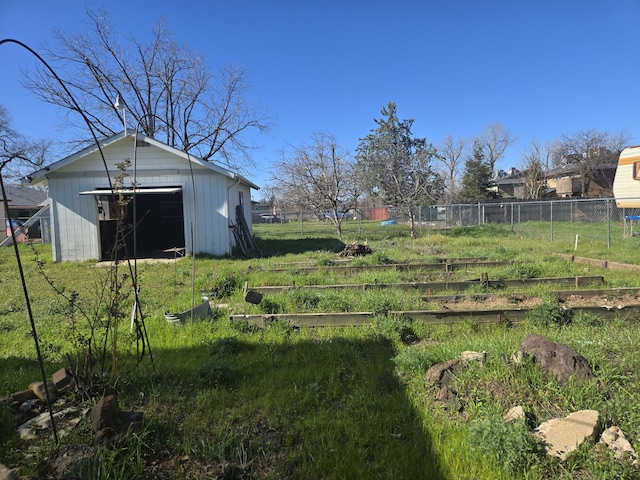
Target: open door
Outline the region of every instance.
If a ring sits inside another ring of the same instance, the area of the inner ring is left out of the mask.
[[[184,251],[185,242],[183,200],[181,187],[164,187],[162,188],[141,188],[134,190],[122,190],[114,193],[108,189],[81,192],[81,194],[94,194],[98,205],[98,217],[101,261],[111,260],[117,238],[118,217],[121,216],[121,231],[126,243],[126,252],[123,245],[118,246],[117,258],[122,259],[126,253],[132,258],[153,258],[174,257],[176,251]]]

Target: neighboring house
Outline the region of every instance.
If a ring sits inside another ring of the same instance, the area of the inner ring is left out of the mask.
[[[578,165],[569,164],[551,169],[546,172],[546,185],[542,194],[545,198],[565,198],[580,197],[582,192],[582,182]],[[617,165],[606,163],[597,166],[591,176],[584,197],[608,197],[613,196],[613,183]],[[516,172],[497,178],[494,182],[494,190],[500,198],[524,199],[525,195],[524,184],[525,180],[523,172]]]
[[[215,256],[230,254],[235,243],[234,235],[230,227],[238,223],[237,209],[243,214],[250,235],[251,225],[251,190],[260,188],[244,177],[148,137],[121,132],[100,142],[104,163],[97,145],[92,145],[26,177],[26,181],[31,185],[48,187],[51,212],[51,239],[54,261],[80,261],[89,259],[110,260],[115,240],[118,212],[121,208],[129,256],[162,256],[175,250],[189,254],[207,254]],[[111,191],[109,179],[117,186]],[[118,189],[117,178],[122,179]],[[135,221],[137,228],[132,228]]]
[[[519,172],[517,175],[501,177],[495,180],[493,190],[498,198],[513,199],[520,199],[524,198],[524,180]]]
[[[47,204],[47,193],[41,190],[31,187],[19,185],[5,185],[5,189],[8,201],[3,196],[0,190],[0,226],[0,242],[3,242],[7,237],[11,235],[8,222],[6,208],[8,207],[10,216],[15,227],[22,225],[42,209]],[[42,238],[41,227],[40,221],[39,221],[20,231],[18,235],[18,241],[25,241],[29,238],[33,239]]]
[[[578,166],[573,164],[569,164],[558,167],[552,169],[547,172],[547,185],[549,190],[554,191],[556,197],[561,198],[580,197],[582,193],[582,181]],[[605,163],[596,166],[588,183],[588,187],[584,197],[609,197],[613,196],[613,182],[615,175],[617,164],[613,163]]]

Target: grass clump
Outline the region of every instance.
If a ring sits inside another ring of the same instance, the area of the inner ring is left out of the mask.
[[[194,375],[194,382],[197,386],[205,388],[215,388],[232,386],[237,376],[237,375],[232,365],[221,359],[217,355],[207,359],[196,368]]]
[[[496,461],[507,473],[515,475],[521,474],[527,471],[540,460],[541,445],[523,421],[519,421],[512,423],[507,423],[498,415],[493,415],[473,421],[469,429],[469,440],[471,447],[478,455],[490,457]]]

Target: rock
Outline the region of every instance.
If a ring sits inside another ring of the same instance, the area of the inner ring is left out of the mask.
[[[38,382],[33,382],[29,385],[29,389],[42,401],[46,403],[47,393],[48,392],[50,401],[54,403],[57,398],[56,391],[52,383],[47,383],[46,390],[44,382],[40,381],[36,381]]]
[[[626,458],[632,460],[634,464],[637,464],[638,460],[637,454],[631,444],[626,438],[622,431],[616,426],[611,426],[602,433],[600,439],[599,444],[604,444],[614,452],[615,458],[620,459]]]
[[[520,419],[526,419],[526,416],[522,406],[518,405],[511,408],[508,412],[503,415],[503,420],[508,423],[512,423]]]
[[[74,383],[73,377],[67,372],[65,368],[61,368],[61,369],[54,373],[52,376],[53,385],[58,392],[61,392],[72,387]]]
[[[93,408],[90,415],[93,430],[96,436],[96,440],[99,442],[113,436],[116,428],[119,415],[119,408],[116,395],[112,394],[110,395],[103,396]]]
[[[437,393],[435,398],[436,402],[442,404],[447,410],[454,411],[458,411],[458,412],[462,410],[462,405],[456,393],[447,386],[442,386]]]
[[[0,480],[17,480],[17,478],[13,471],[2,464],[0,464]]]
[[[244,296],[244,300],[249,303],[254,304],[260,304],[262,300],[263,296],[262,294],[254,290],[247,290]]]
[[[565,345],[555,343],[540,335],[534,334],[530,334],[525,339],[520,348],[524,354],[532,356],[535,362],[543,371],[552,375],[561,383],[566,383],[572,377],[580,381],[587,381],[593,379],[593,374],[587,361],[573,349]]]
[[[463,351],[461,354],[461,360],[466,363],[470,363],[477,360],[480,364],[482,366],[486,358],[486,351],[481,352],[469,351]]]
[[[142,413],[127,411],[120,411],[118,404],[117,397],[113,394],[102,397],[91,411],[91,421],[97,443],[107,442],[129,434],[131,432],[137,432],[141,430],[143,417]]]
[[[533,433],[544,441],[547,454],[557,457],[563,460],[572,452],[579,448],[582,443],[590,438],[595,438],[598,432],[599,413],[594,410],[583,410],[572,413],[564,418],[555,418],[541,424]]]
[[[427,373],[427,382],[436,384],[441,387],[447,385],[451,382],[451,373],[460,367],[461,359],[452,359],[445,362],[432,366]]]
[[[11,396],[12,401],[17,402],[15,403],[21,404],[27,401],[32,400],[38,398],[34,392],[30,389],[25,389],[27,390],[22,390],[18,392],[13,393]]]

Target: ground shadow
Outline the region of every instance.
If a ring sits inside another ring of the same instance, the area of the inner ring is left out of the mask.
[[[300,332],[276,324],[271,332],[243,332],[199,347],[154,350],[155,372],[148,357],[137,367],[133,358],[121,359],[134,369],[135,375],[123,374],[119,394],[120,408],[143,410],[146,424],[144,478],[191,478],[195,475],[215,474],[220,465],[228,465],[249,475],[228,478],[286,478],[363,479],[378,478],[411,479],[419,478],[440,479],[447,477],[433,451],[431,440],[401,383],[394,374],[394,350],[390,341],[382,336],[356,340],[334,336],[325,339],[301,340],[294,338]],[[21,363],[22,359],[0,360],[1,369]],[[60,367],[48,364],[48,373]]]
[[[286,239],[256,239],[258,246],[263,257],[268,257],[279,256],[289,254],[297,254],[315,251],[326,251],[334,253],[339,253],[346,246],[343,242],[336,238],[326,237],[320,237],[318,238]]]
[[[240,450],[246,454],[256,478],[262,478],[265,472],[275,473],[274,478],[368,479],[373,478],[411,479],[420,478],[438,479],[447,478],[433,450],[430,436],[422,426],[422,421],[410,401],[404,386],[394,374],[394,350],[390,341],[383,337],[355,340],[336,336],[322,340],[298,341],[293,338],[298,331],[277,325],[272,327],[282,334],[281,341],[254,342],[263,333],[219,339],[206,349],[157,350],[155,356],[159,371],[167,371],[167,377],[184,379],[181,401],[186,407],[186,418],[174,418],[177,433],[179,424],[190,425],[197,419],[208,424],[197,436],[201,445],[220,445],[220,432],[226,431],[232,440],[217,454],[236,460]],[[213,461],[207,448],[194,452],[206,462]],[[172,435],[172,429],[163,424],[164,435]],[[186,362],[177,362],[176,358],[184,358]]]

